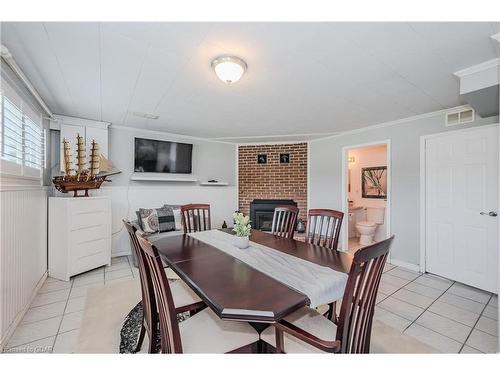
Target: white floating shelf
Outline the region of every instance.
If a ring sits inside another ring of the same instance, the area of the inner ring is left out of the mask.
[[[200,185],[203,186],[227,186],[229,185],[228,182],[201,182]]]
[[[154,181],[177,182],[196,182],[199,180],[195,176],[189,175],[167,174],[160,173],[156,174],[140,173],[135,173],[131,175],[131,180],[138,181]]]

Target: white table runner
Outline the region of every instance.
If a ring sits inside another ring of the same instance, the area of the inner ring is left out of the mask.
[[[234,235],[217,230],[211,230],[188,234],[192,237],[210,245],[236,258],[257,270],[308,296],[312,308],[341,299],[347,282],[348,275],[334,270],[273,249],[251,241],[248,249],[239,249],[234,244]]]

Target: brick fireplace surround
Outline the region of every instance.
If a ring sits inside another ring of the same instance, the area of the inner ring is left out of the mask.
[[[307,216],[307,143],[299,143],[295,144],[263,145],[249,145],[239,146],[239,210],[248,216],[250,209],[250,202],[255,199],[293,199],[297,204],[300,211],[298,216],[305,220]],[[267,164],[257,164],[257,158],[258,154],[267,154]],[[280,163],[280,157],[282,153],[291,155],[289,163]]]

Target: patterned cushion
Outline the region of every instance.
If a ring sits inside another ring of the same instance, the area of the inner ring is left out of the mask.
[[[165,207],[153,209],[144,209],[140,208],[139,211],[140,220],[142,225],[142,228],[145,233],[165,232],[174,231],[175,229],[175,225],[174,216],[172,208],[163,206]]]
[[[178,205],[171,205],[165,204],[164,207],[169,207],[172,209],[175,223],[175,230],[183,230],[183,229],[180,206]]]

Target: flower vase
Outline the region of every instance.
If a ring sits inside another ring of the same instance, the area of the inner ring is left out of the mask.
[[[249,247],[249,236],[242,237],[238,236],[235,236],[235,238],[234,245],[239,248],[241,249],[245,249]]]

